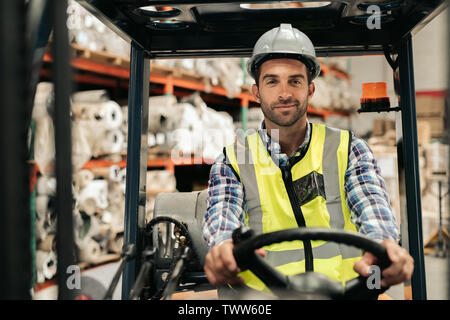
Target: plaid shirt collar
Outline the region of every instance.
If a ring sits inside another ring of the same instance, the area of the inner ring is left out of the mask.
[[[285,153],[281,153],[281,148],[280,144],[271,138],[268,133],[265,125],[265,121],[263,120],[258,131],[263,143],[266,147],[270,155],[280,160],[280,165],[283,166],[289,159],[300,155],[308,145],[311,135],[311,127],[308,120],[306,120],[306,129],[305,138],[301,145],[288,157]]]

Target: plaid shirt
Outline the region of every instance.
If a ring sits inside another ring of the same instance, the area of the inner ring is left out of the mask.
[[[347,205],[351,213],[351,220],[356,226],[359,232],[377,241],[381,241],[388,238],[398,241],[399,237],[398,225],[395,217],[392,213],[385,183],[373,154],[366,142],[352,134],[351,150],[349,156],[344,185]],[[233,230],[245,224],[245,217],[247,210],[243,187],[234,174],[230,167],[225,162],[225,157],[223,152],[216,160],[211,169],[208,190],[207,211],[203,219],[203,237],[209,248],[231,238]],[[269,152],[278,159],[280,167],[287,163],[289,157],[281,151],[280,145],[272,140],[268,134],[263,121],[258,131]],[[310,124],[307,124],[307,129],[304,141],[291,156],[296,155],[307,147],[311,134]]]

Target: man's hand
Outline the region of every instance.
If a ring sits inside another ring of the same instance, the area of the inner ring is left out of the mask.
[[[380,285],[383,287],[387,287],[398,284],[411,279],[414,268],[414,260],[405,249],[401,247],[392,239],[386,239],[380,244],[386,248],[387,252],[392,264],[382,272]],[[363,256],[361,260],[357,261],[354,266],[354,270],[362,276],[367,277],[370,275],[370,265],[377,265],[377,259],[373,254],[366,252]]]
[[[244,279],[236,275],[241,272],[234,258],[233,251],[234,245],[231,240],[223,243],[217,246],[214,246],[206,256],[205,261],[204,270],[210,283],[213,285],[218,286],[226,284],[236,285],[240,285],[244,283]],[[255,251],[261,256],[265,256],[265,252],[264,249],[259,249]]]

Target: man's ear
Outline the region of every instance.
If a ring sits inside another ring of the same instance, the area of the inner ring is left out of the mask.
[[[311,82],[308,86],[308,97],[310,100],[313,96],[315,91],[315,86],[314,82]]]
[[[252,87],[252,92],[253,96],[258,103],[260,103],[260,97],[259,90],[256,84],[253,84]]]

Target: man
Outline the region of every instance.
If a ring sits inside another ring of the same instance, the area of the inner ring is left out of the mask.
[[[248,270],[241,272],[233,256],[232,231],[242,225],[247,225],[258,233],[266,233],[294,227],[318,227],[357,231],[379,242],[386,248],[393,265],[383,271],[381,285],[387,287],[410,279],[413,271],[413,260],[406,250],[398,245],[398,225],[391,211],[384,181],[373,155],[367,144],[350,132],[308,122],[306,110],[315,90],[313,80],[320,72],[320,65],[316,58],[313,45],[307,36],[289,24],[281,24],[279,28],[275,28],[262,35],[256,44],[248,66],[249,73],[255,80],[252,90],[255,99],[260,103],[264,116],[260,130],[225,148],[211,169],[208,193],[208,207],[203,222],[203,235],[210,249],[206,257],[204,269],[210,283],[217,286],[245,284],[256,290],[267,290],[264,284]],[[256,251],[283,274],[292,275],[307,271],[320,272],[337,281],[345,282],[359,275],[368,277],[371,265],[377,264],[376,258],[370,253],[361,254],[360,250],[323,241],[296,241],[272,245]]]

